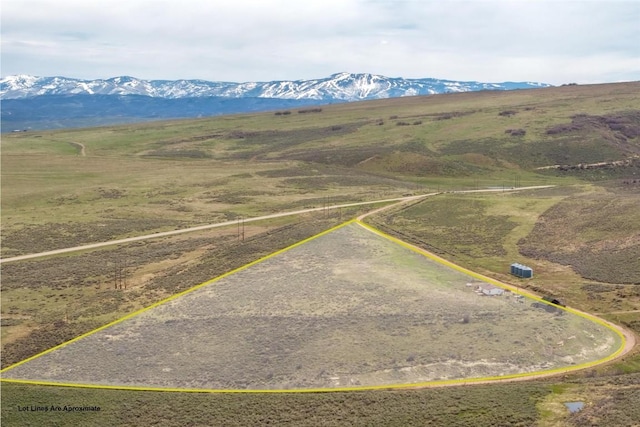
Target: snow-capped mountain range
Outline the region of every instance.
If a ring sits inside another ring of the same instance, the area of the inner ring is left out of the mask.
[[[20,99],[51,95],[135,95],[169,99],[213,97],[238,98],[267,98],[301,100],[316,100],[320,102],[344,102],[395,97],[484,90],[508,90],[547,87],[552,85],[532,82],[510,82],[496,83],[464,82],[427,78],[415,79],[393,78],[371,74],[336,73],[326,78],[306,80],[234,83],[199,80],[144,80],[126,76],[94,80],[85,80],[63,77],[39,77],[27,75],[14,75],[0,79],[0,99]]]

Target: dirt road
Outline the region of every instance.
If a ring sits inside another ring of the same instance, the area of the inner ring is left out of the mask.
[[[156,238],[163,237],[215,228],[235,225],[237,221],[233,220],[217,223],[194,227],[127,238],[60,249],[38,253],[17,256],[8,258],[0,259],[0,263],[5,263],[38,258],[109,246]],[[338,209],[340,208],[392,202],[397,202],[402,203],[436,195],[442,193],[430,193],[420,195],[346,204],[306,209],[289,212],[285,212],[244,219],[245,223],[250,222],[295,215],[328,209]],[[553,187],[553,185],[548,185],[544,186],[538,186],[522,187],[503,190],[499,189],[456,191],[455,193],[495,192],[510,191],[518,191]]]
[[[133,237],[66,248],[38,253],[17,256],[9,258],[0,259],[0,263],[6,263],[68,253],[73,252],[104,247],[126,243],[192,232],[227,226],[231,226],[237,224],[236,220],[188,228]],[[328,209],[337,209],[341,208],[398,201],[405,201],[414,200],[424,197],[428,195],[420,195],[418,196],[413,196],[372,201],[345,204],[326,207],[312,208],[289,212],[285,212],[244,219],[245,223],[250,222],[295,215]]]

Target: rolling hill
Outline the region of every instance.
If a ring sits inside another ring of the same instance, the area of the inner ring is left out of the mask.
[[[337,73],[325,78],[309,80],[233,83],[198,80],[155,80],[149,81],[126,76],[95,80],[83,80],[64,77],[40,77],[24,75],[9,76],[0,80],[0,97],[3,101],[2,116],[2,128],[5,132],[15,130],[34,130],[70,127],[82,127],[174,118],[197,117],[298,107],[313,104],[327,104],[418,95],[485,90],[507,90],[545,87],[550,86],[542,83],[522,82],[488,83],[451,81],[428,78],[422,79],[392,78],[370,74]]]
[[[232,227],[2,265],[2,341],[4,366],[16,362],[341,223],[363,212],[365,208],[333,210],[245,225],[241,219],[277,212],[431,192],[439,195],[370,217],[376,226],[470,269],[540,295],[554,295],[568,305],[640,332],[640,293],[635,278],[640,231],[640,191],[639,82],[508,91],[488,91],[383,99],[192,119],[89,128],[10,133],[2,137],[2,257],[229,220],[238,222]],[[144,400],[146,410],[135,414],[138,424],[160,422],[168,416],[177,424],[214,422],[224,424],[240,412],[245,423],[280,422],[314,425],[308,413],[322,413],[327,425],[384,424],[390,413],[403,418],[403,425],[422,425],[435,419],[442,425],[588,425],[613,421],[620,426],[640,423],[637,405],[640,365],[637,352],[622,360],[587,372],[532,382],[431,390],[303,396],[189,396],[102,390],[77,391],[16,384],[2,384],[2,422],[38,422],[36,413],[21,414],[9,409],[42,396],[52,401],[73,399],[106,408],[94,418],[97,424],[128,424],[119,410],[132,399]],[[508,275],[508,265],[515,260],[534,267],[535,275],[530,281]],[[580,415],[570,419],[561,403],[578,399],[587,403]],[[538,184],[555,184],[555,188],[510,194],[499,189]],[[490,195],[455,192],[462,189],[495,189]],[[532,340],[543,337],[533,330]]]

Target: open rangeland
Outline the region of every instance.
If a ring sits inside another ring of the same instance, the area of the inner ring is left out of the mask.
[[[594,178],[623,174],[638,169],[638,161],[624,167],[535,170],[539,167],[624,160],[640,153],[636,140],[639,83],[492,93],[468,93],[327,106],[318,114],[293,114],[281,117],[268,113],[98,128],[29,132],[2,136],[3,258],[147,232],[172,229],[308,206],[318,207],[332,198],[335,202],[356,201],[402,194],[427,187],[447,189],[576,181],[576,177]],[[70,142],[85,146],[84,157]]]
[[[254,114],[85,129],[29,132],[2,136],[2,258],[12,256],[297,209],[434,191],[553,184],[557,188],[517,194],[444,194],[402,211],[388,211],[368,220],[390,233],[471,269],[540,295],[553,295],[569,305],[640,332],[640,294],[634,273],[637,269],[638,209],[634,209],[640,189],[639,139],[640,83],[573,86],[528,91],[467,93],[326,106],[317,114]],[[2,383],[2,423],[9,425],[254,425],[270,423],[300,425],[439,425],[462,426],[505,425],[531,426],[604,425],[629,426],[639,425],[640,356],[634,351],[616,362],[559,377],[522,382],[437,389],[268,395],[189,394],[81,389]],[[355,210],[327,218],[325,213],[252,224],[241,241],[237,227],[2,265],[2,364],[6,367],[119,318],[363,213]],[[18,410],[29,405],[98,405],[99,413],[44,413]],[[508,275],[508,264],[516,261],[535,267],[535,277],[528,282]],[[562,403],[577,400],[585,402],[584,410],[571,415]],[[410,353],[395,363],[407,363]]]

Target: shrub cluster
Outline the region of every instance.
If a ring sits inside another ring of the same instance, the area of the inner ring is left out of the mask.
[[[318,113],[322,112],[322,108],[310,108],[312,109],[308,109],[298,110],[299,115],[300,114],[309,113]]]
[[[550,135],[572,132],[580,130],[589,130],[594,128],[598,128],[602,130],[607,130],[621,134],[620,137],[632,139],[640,136],[640,111],[633,111],[628,113],[602,116],[592,116],[584,114],[577,114],[572,117],[571,123],[560,124],[547,129],[546,133]]]
[[[191,158],[196,159],[211,158],[212,156],[208,153],[204,151],[198,150],[155,150],[143,155],[143,157],[150,157],[173,158]]]
[[[579,130],[580,128],[581,127],[572,123],[570,124],[562,124],[554,126],[548,129],[547,129],[546,133],[549,135],[554,135],[563,133],[567,133]]]
[[[412,123],[401,121],[399,121],[395,123],[397,124],[395,125],[400,126],[405,126],[414,125],[418,125],[422,124],[422,121],[415,121]]]
[[[453,111],[453,112],[442,113],[435,115],[434,120],[448,120],[454,118],[461,117],[470,114],[474,113],[472,112]]]
[[[508,129],[504,132],[507,134],[509,134],[512,136],[524,136],[526,133],[527,132],[523,129]]]

